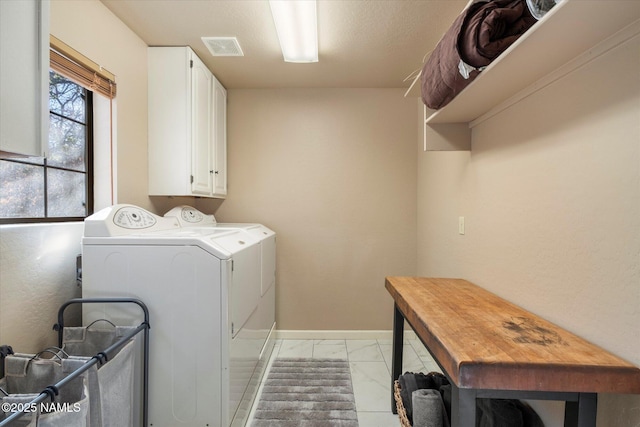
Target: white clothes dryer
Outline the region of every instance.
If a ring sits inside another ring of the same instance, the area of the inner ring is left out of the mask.
[[[190,206],[182,205],[169,210],[164,216],[166,218],[176,218],[181,227],[193,229],[216,227],[218,230],[227,229],[238,229],[243,230],[260,240],[261,244],[262,262],[261,269],[262,273],[261,288],[261,295],[264,296],[271,286],[275,284],[276,276],[276,233],[261,224],[253,223],[221,223],[217,222],[214,215],[210,214],[206,214]]]
[[[83,298],[131,297],[140,299],[148,306],[150,315],[149,398],[149,424],[155,427],[170,426],[215,426],[244,425],[247,415],[240,404],[253,399],[247,367],[243,370],[235,369],[248,350],[242,338],[260,304],[266,304],[261,295],[262,261],[260,240],[248,232],[237,228],[183,228],[176,218],[158,216],[134,205],[114,205],[86,218],[82,243],[83,269]],[[88,324],[97,319],[106,318],[117,324],[128,325],[141,321],[135,311],[106,305],[91,304],[83,307],[83,323]]]
[[[218,223],[213,215],[204,213],[190,206],[184,205],[176,207],[165,213],[164,218],[175,218],[184,230],[241,230],[259,240],[261,281],[260,286],[260,300],[254,311],[248,314],[246,322],[233,338],[237,343],[232,349],[230,360],[230,368],[234,374],[231,381],[231,403],[240,402],[236,416],[238,420],[248,417],[254,398],[269,361],[275,341],[273,334],[275,330],[276,266],[276,233],[261,224],[251,223]],[[232,310],[240,312],[252,308],[236,297]],[[248,380],[248,386],[244,386]]]

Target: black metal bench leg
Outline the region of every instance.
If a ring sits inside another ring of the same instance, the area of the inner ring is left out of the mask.
[[[596,427],[597,401],[597,394],[593,393],[580,393],[578,402],[568,400],[565,404],[565,416],[564,427]]]
[[[397,410],[394,397],[394,382],[402,373],[403,347],[404,321],[404,316],[394,303],[393,337],[392,362],[391,389],[391,399],[392,413],[397,415]]]
[[[476,423],[476,402],[477,392],[473,389],[461,389],[452,384],[451,421],[451,427],[475,427]]]

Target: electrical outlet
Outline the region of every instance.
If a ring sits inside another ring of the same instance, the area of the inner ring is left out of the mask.
[[[465,233],[465,218],[462,216],[459,217],[458,227],[458,231],[460,235],[464,235]]]

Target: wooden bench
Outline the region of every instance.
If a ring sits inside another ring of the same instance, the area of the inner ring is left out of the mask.
[[[403,329],[405,318],[452,383],[452,427],[475,427],[476,398],[506,398],[565,401],[565,426],[596,427],[597,393],[640,394],[640,369],[626,361],[583,339],[465,280],[409,277],[387,277],[385,286],[393,298],[395,307],[393,333],[392,382],[402,374]],[[392,411],[396,412],[392,385]]]

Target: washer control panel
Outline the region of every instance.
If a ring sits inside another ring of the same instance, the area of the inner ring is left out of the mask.
[[[105,237],[131,235],[167,230],[181,229],[177,218],[166,218],[158,216],[138,206],[126,204],[119,204],[101,210],[86,218],[84,222],[84,237]]]
[[[150,227],[156,224],[156,220],[152,214],[140,208],[132,206],[125,206],[116,211],[113,217],[114,224],[125,229],[142,229]]]

